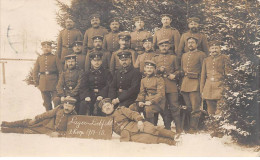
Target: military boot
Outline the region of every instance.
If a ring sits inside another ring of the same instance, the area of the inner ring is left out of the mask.
[[[172,115],[175,125],[176,129],[176,133],[181,133],[182,131],[181,122],[180,115]]]
[[[158,132],[159,136],[161,136],[169,138],[174,139],[175,135],[175,133],[169,130],[162,128],[158,127],[157,130],[158,128],[159,134]]]
[[[176,141],[174,139],[162,137],[158,137],[158,141],[156,142],[160,143],[164,143],[170,145],[176,145]]]
[[[198,125],[200,117],[201,116],[192,116],[190,122],[190,130],[188,131],[190,134],[194,134],[194,133],[198,132]]]
[[[30,121],[30,119],[27,119],[23,120],[15,121],[11,122],[3,121],[1,125],[1,127],[11,127],[9,128],[16,127],[26,127],[27,126],[29,121]]]
[[[1,127],[1,132],[4,133],[24,133],[24,128],[20,128],[20,127],[15,128]]]

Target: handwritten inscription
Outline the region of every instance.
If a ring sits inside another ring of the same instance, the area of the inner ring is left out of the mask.
[[[82,116],[76,115],[78,116],[73,116],[69,117],[68,123],[67,126],[67,137],[89,138],[100,139],[111,139],[112,137],[112,129],[113,119],[108,117],[104,117],[88,116]]]

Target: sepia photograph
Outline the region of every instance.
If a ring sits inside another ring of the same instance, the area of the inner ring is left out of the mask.
[[[260,157],[260,68],[260,31],[259,12],[260,0],[0,0],[0,158],[7,157]]]

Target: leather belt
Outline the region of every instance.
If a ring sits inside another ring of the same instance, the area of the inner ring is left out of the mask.
[[[48,75],[53,74],[57,74],[57,72],[55,71],[48,71],[44,72],[40,72],[41,75]]]

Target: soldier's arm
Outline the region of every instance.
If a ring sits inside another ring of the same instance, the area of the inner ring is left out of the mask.
[[[143,115],[141,115],[137,112],[136,111],[132,111],[131,109],[124,107],[123,107],[120,109],[123,115],[124,115],[131,120],[136,121],[136,122],[144,120],[145,119],[141,116]]]
[[[106,51],[108,52],[105,52],[107,59],[106,58],[107,64],[107,68],[105,68],[109,70],[110,66],[111,55],[110,52]]]
[[[115,52],[113,52],[112,55],[110,62],[110,67],[109,68],[112,75],[116,74],[114,73],[115,71],[115,60],[116,56],[115,58]]]
[[[184,35],[182,35],[180,40],[180,44],[179,42],[177,53],[176,53],[178,58],[180,59],[183,53],[183,51],[185,43],[185,39]]]
[[[77,36],[76,40],[78,41],[82,41],[83,40],[83,36],[80,30],[78,30]]]
[[[107,50],[107,36],[104,36],[102,48]]]
[[[131,83],[131,87],[127,89],[127,91],[122,93],[119,97],[118,96],[120,102],[127,100],[127,99],[133,95],[137,95],[139,93],[140,85],[141,78],[141,74],[140,72],[136,72],[133,76]]]
[[[104,97],[102,98],[107,98],[108,96],[108,94],[109,86],[111,82],[113,77],[112,77],[111,73],[107,70],[107,72],[106,72],[104,77],[106,80],[106,86],[102,88],[100,92],[100,96]]]
[[[83,44],[83,46],[82,53],[86,55],[87,54],[88,40],[88,31],[87,29],[84,35]]]
[[[164,79],[162,77],[158,77],[160,78],[157,78],[157,94],[153,97],[152,101],[151,99],[152,104],[158,104],[162,99],[163,98],[165,97],[165,86]]]
[[[78,78],[76,87],[71,91],[71,95],[69,96],[75,96],[79,95],[79,91],[81,83],[82,75],[83,75],[83,71],[79,71],[79,77]]]
[[[137,56],[136,62],[132,65],[136,68],[140,68],[140,56]]]
[[[202,45],[203,52],[205,52],[208,56],[209,54],[209,48],[207,39],[206,35],[202,35],[202,43],[201,41]]]
[[[56,56],[56,65],[59,73],[61,73],[63,71],[63,67],[60,59]]]
[[[52,110],[50,110],[39,115],[35,116],[34,120],[35,118],[35,123],[37,123],[45,119],[51,118],[55,116],[56,116],[56,112],[60,109],[61,109],[61,105],[59,105],[59,106],[55,108]]]
[[[65,96],[64,89],[64,82],[65,84],[64,79],[64,74],[62,71],[59,76],[59,78],[58,83],[56,87],[57,93],[59,97],[64,97]]]
[[[153,39],[153,44],[154,46],[153,47],[156,52],[157,46],[157,32],[155,32]]]
[[[82,76],[80,80],[80,82],[79,93],[81,102],[83,100],[85,100],[85,98],[90,96],[89,88],[88,83],[88,78],[89,76],[87,72],[85,72]]]
[[[134,51],[130,52],[132,53],[132,64],[134,65],[138,56],[138,53]]]
[[[142,78],[141,82],[140,91],[137,97],[136,101],[139,102],[144,102],[145,100],[145,93],[146,95],[144,85],[144,81]]]
[[[113,79],[109,86],[109,89],[108,96],[110,99],[114,99],[117,98],[116,95],[116,91],[117,93],[116,88],[117,88],[116,85],[117,74],[116,72],[113,76]]]
[[[200,82],[200,93],[204,92],[203,91],[203,90],[206,80],[207,76],[206,78],[207,73],[206,68],[206,64],[205,59],[204,59],[202,67],[201,75]]]
[[[178,30],[175,30],[174,37],[175,53],[179,52],[178,51],[178,47],[180,42],[180,34]]]
[[[89,71],[91,67],[90,56],[89,58],[90,53],[87,53],[85,61],[85,71]]]
[[[58,37],[57,42],[57,49],[56,54],[60,60],[61,58],[62,44],[62,31],[61,31]]]
[[[175,55],[173,62],[173,64],[172,64],[174,68],[174,73],[173,73],[177,78],[180,74],[180,68],[179,61]]]
[[[38,86],[39,84],[39,68],[40,70],[39,61],[39,57],[38,57],[34,65],[33,74],[33,79],[35,86]]]

